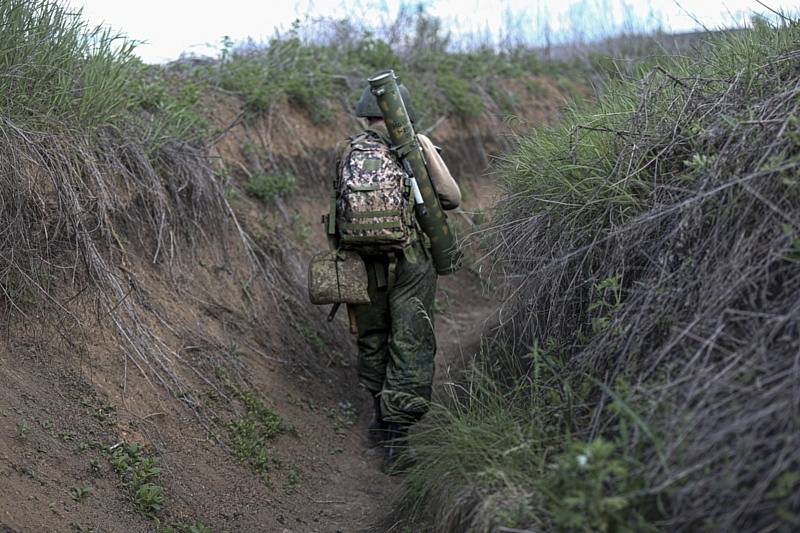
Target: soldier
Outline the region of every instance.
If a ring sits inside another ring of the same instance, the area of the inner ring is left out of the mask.
[[[388,472],[396,471],[397,461],[405,447],[408,428],[422,417],[429,408],[433,378],[436,343],[433,322],[437,276],[428,247],[428,242],[415,220],[412,209],[410,218],[411,235],[398,253],[369,250],[358,250],[367,268],[369,304],[350,306],[357,330],[358,372],[361,383],[374,398],[375,419],[368,431],[373,444],[383,443],[385,447],[385,467]],[[355,115],[365,120],[366,129],[350,140],[337,162],[337,183],[341,185],[343,173],[367,172],[373,167],[382,169],[372,172],[385,173],[401,172],[406,176],[397,156],[391,149],[391,143],[376,99],[367,86],[356,105]],[[443,209],[455,209],[461,202],[460,190],[430,139],[420,134],[418,139]],[[404,86],[400,86],[401,95],[412,122],[415,118],[408,91]],[[373,154],[353,164],[355,152]],[[388,153],[392,160],[381,162],[381,149]],[[384,217],[376,227],[391,225]],[[337,185],[338,197],[341,203],[341,186]],[[389,211],[370,211],[372,215]],[[341,228],[337,228],[336,237],[340,236]],[[374,182],[378,178],[366,178]]]

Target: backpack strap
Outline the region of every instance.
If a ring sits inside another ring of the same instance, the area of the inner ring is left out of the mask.
[[[341,171],[344,161],[338,156],[335,163],[336,171],[332,181],[331,192],[329,198],[329,206],[328,213],[322,215],[322,221],[327,236],[332,248],[337,248],[334,244],[336,231],[336,207],[338,196],[338,189]],[[336,151],[341,154],[345,148],[343,146]]]
[[[370,136],[370,135],[369,131],[365,131],[358,134],[349,137],[349,143],[351,147],[356,144],[360,141]]]
[[[389,260],[387,272],[387,290],[391,291],[394,287],[396,281],[397,275],[397,265],[398,259],[395,253],[388,254]]]
[[[396,282],[398,257],[396,253],[392,252],[384,255],[388,259],[388,263],[378,262],[372,263],[372,266],[375,278],[376,288],[391,291],[394,287]],[[386,269],[384,271],[384,265],[386,265]]]
[[[373,262],[373,268],[375,277],[376,287],[379,289],[383,289],[387,288],[388,284],[387,276],[385,270],[384,272],[383,263],[379,262]]]
[[[329,212],[327,216],[327,235],[332,236],[336,235],[336,213],[337,195],[335,187],[331,194],[330,199],[330,203]]]

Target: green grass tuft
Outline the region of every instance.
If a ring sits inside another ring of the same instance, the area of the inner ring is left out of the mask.
[[[482,354],[480,365],[471,371],[465,388],[454,391],[451,405],[434,407],[414,437],[413,444],[422,462],[405,479],[406,503],[410,509],[435,514],[438,530],[490,531],[499,527],[565,531],[650,531],[656,514],[645,494],[640,464],[628,454],[622,435],[613,440],[598,438],[582,441],[575,425],[592,388],[591,379],[568,373],[567,363],[552,346],[548,349],[533,349],[522,363],[503,349]],[[470,506],[482,500],[491,502],[476,511]],[[462,508],[453,506],[454,501],[473,501]]]

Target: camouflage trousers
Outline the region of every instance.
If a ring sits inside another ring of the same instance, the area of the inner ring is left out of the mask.
[[[413,423],[423,416],[429,408],[433,378],[436,341],[433,326],[433,317],[437,278],[430,255],[418,243],[414,248],[415,253],[397,257],[394,277],[390,271],[390,261],[384,257],[364,257],[368,272],[370,304],[354,306],[358,330],[358,369],[360,381],[372,394],[380,396],[383,420],[400,423]],[[390,288],[391,277],[395,278]]]

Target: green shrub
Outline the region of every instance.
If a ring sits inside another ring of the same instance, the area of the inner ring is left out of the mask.
[[[452,73],[443,73],[437,77],[437,83],[444,94],[447,101],[455,113],[468,117],[476,117],[480,115],[484,108],[481,98],[473,92],[470,83],[464,79]]]
[[[423,447],[420,475],[436,467],[438,478],[455,477],[459,487],[475,484],[475,475],[490,466],[495,485],[481,486],[481,503],[507,493],[520,503],[502,511],[507,523],[536,530],[640,530],[663,522],[671,528],[751,531],[791,529],[798,520],[797,499],[787,495],[800,455],[790,443],[797,429],[790,404],[795,385],[785,372],[796,363],[798,338],[795,329],[775,322],[795,313],[800,277],[794,260],[795,230],[800,199],[795,179],[800,143],[786,132],[796,127],[796,89],[800,75],[796,57],[800,24],[787,20],[775,26],[757,24],[751,30],[718,35],[699,56],[662,57],[619,72],[595,103],[572,103],[557,127],[545,127],[521,138],[518,147],[499,167],[507,191],[496,209],[493,252],[497,265],[515,282],[503,307],[506,324],[497,334],[513,342],[520,365],[495,378],[494,394],[506,401],[502,422],[489,431],[486,426],[500,408],[466,421],[473,434],[445,451]],[[528,456],[528,480],[518,478],[488,447],[493,443]],[[557,381],[536,369],[549,370],[554,346],[561,356]],[[459,432],[447,418],[439,435],[447,446]],[[593,471],[575,463],[589,451],[600,459]],[[473,396],[486,380],[470,377],[465,386]],[[447,416],[460,417],[465,411],[463,398]],[[546,339],[547,351],[525,349]],[[542,392],[547,402],[529,405]],[[422,487],[434,485],[433,477],[425,478]],[[513,446],[508,435],[522,435]],[[499,401],[481,398],[481,406]],[[465,455],[477,447],[483,454]]]
[[[250,178],[247,184],[247,189],[248,193],[264,201],[269,201],[274,199],[291,193],[294,189],[296,185],[296,179],[290,175],[280,175],[258,174]]]
[[[163,487],[152,483],[144,483],[139,485],[134,494],[134,498],[137,509],[146,515],[150,516],[161,510],[164,504],[164,496]]]
[[[465,52],[454,50],[448,34],[439,20],[420,9],[398,25],[393,34],[380,35],[351,21],[323,19],[295,23],[290,30],[263,43],[235,43],[229,38],[223,40],[221,64],[194,69],[194,76],[213,83],[240,96],[247,118],[266,116],[275,104],[284,101],[307,111],[315,125],[328,122],[343,95],[352,106],[360,94],[368,77],[380,69],[394,69],[411,91],[422,123],[448,112],[474,118],[484,111],[483,90],[496,78],[518,78],[523,80],[549,70],[566,73],[562,65],[552,67],[543,63],[537,52],[520,46],[506,52],[484,47]]]
[[[216,81],[223,89],[240,94],[243,98],[245,111],[251,118],[266,114],[277,101],[284,98],[294,105],[306,109],[315,123],[323,123],[331,117],[328,100],[333,93],[331,62],[326,48],[304,44],[297,35],[298,27],[296,23],[287,35],[273,38],[264,47],[257,47],[250,43],[238,49],[231,40],[226,38],[223,42],[222,60],[220,66],[199,71],[205,78]]]
[[[54,0],[0,0],[0,17],[3,29],[0,35],[0,88],[4,112],[14,120],[32,127],[45,129],[64,128],[90,135],[102,133],[105,126],[115,126],[129,131],[132,125],[144,125],[152,153],[162,144],[175,139],[192,140],[205,138],[209,132],[209,121],[201,114],[199,104],[200,88],[192,83],[176,84],[174,78],[168,81],[160,78],[162,71],[157,67],[147,67],[136,58],[134,42],[101,26],[91,26],[84,21],[80,10],[67,9]]]

